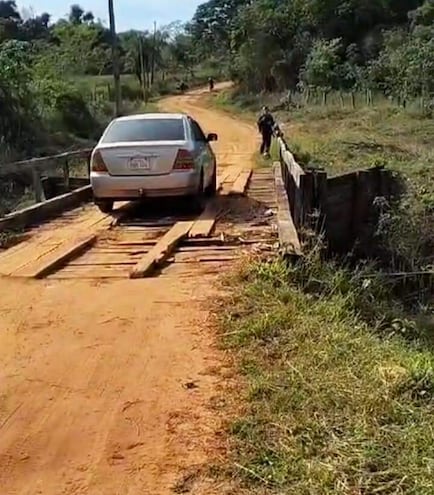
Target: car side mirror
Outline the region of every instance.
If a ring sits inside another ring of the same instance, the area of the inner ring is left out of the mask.
[[[211,134],[208,134],[207,138],[207,142],[213,142],[218,141],[218,135],[214,133],[209,133]]]

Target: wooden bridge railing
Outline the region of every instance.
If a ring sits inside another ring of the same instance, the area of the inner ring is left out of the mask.
[[[372,219],[376,217],[375,207],[375,199],[381,197],[388,199],[400,193],[399,181],[392,172],[379,167],[356,171],[339,176],[328,177],[327,172],[322,169],[306,169],[298,164],[283,135],[280,131],[277,137],[279,148],[280,173],[287,195],[291,217],[296,231],[300,233],[304,230],[313,228],[323,234],[330,248],[336,251],[345,251],[351,249],[357,240],[365,236],[374,223]],[[298,237],[291,243],[297,247]]]
[[[62,153],[55,155],[30,159],[7,164],[0,164],[0,178],[10,177],[19,175],[30,174],[32,177],[35,200],[38,203],[43,200],[43,195],[42,176],[44,172],[47,173],[61,169],[65,187],[68,191],[70,187],[71,165],[71,160],[83,160],[86,164],[86,173],[89,177],[90,163],[92,148],[80,150]]]

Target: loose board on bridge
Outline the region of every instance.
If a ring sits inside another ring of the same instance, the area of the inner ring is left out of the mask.
[[[49,275],[57,270],[73,259],[77,257],[90,247],[97,241],[97,234],[92,234],[72,239],[59,245],[57,248],[49,252],[32,263],[13,273],[13,276],[41,279]]]
[[[189,238],[201,238],[210,236],[210,235],[214,228],[220,209],[218,206],[216,200],[210,201],[202,213],[199,217],[194,223],[189,233]]]
[[[244,195],[252,175],[253,170],[249,167],[244,168],[236,165],[229,165],[229,166],[222,168],[217,181],[217,190],[223,195]]]
[[[229,166],[225,172],[223,177],[223,181],[221,182],[220,191],[221,195],[225,195],[229,194],[234,184],[242,172],[242,167],[236,166]]]
[[[238,177],[234,182],[232,187],[229,192],[230,195],[244,195],[246,191],[248,185],[253,172],[252,169],[246,169],[242,170]]]
[[[134,279],[143,278],[149,275],[153,270],[164,262],[171,254],[179,242],[187,236],[193,225],[194,221],[182,221],[176,223],[157,243],[133,268],[130,273],[130,278]]]

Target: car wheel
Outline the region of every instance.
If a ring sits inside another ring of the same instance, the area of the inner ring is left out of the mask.
[[[114,205],[114,201],[110,200],[102,200],[98,201],[95,201],[96,206],[99,208],[102,213],[110,214],[113,210]]]
[[[213,197],[216,195],[217,191],[217,168],[215,165],[211,181],[208,187],[207,188],[205,193],[207,197]]]

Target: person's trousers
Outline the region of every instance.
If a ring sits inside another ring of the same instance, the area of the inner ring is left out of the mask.
[[[270,133],[263,133],[262,136],[262,142],[260,150],[261,155],[262,154],[271,152],[270,151],[272,138],[272,134]]]

